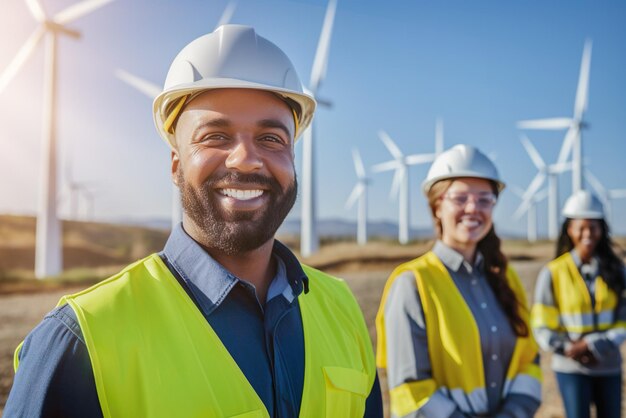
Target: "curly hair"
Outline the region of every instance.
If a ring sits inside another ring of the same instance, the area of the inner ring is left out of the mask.
[[[624,288],[624,264],[621,258],[617,255],[616,251],[617,245],[611,240],[609,227],[604,219],[600,219],[601,233],[601,237],[594,250],[594,255],[598,257],[599,263],[599,271],[602,278],[613,291],[619,295]],[[556,258],[572,250],[574,245],[568,233],[568,229],[572,219],[568,218],[562,224],[561,231],[556,246]]]
[[[485,275],[488,283],[505,314],[515,334],[520,337],[527,337],[529,333],[529,327],[520,314],[520,309],[527,309],[517,298],[509,284],[506,275],[508,260],[501,250],[501,241],[492,225],[486,236],[477,243],[477,250],[483,255]],[[429,204],[434,222],[437,237],[441,238],[443,231],[441,221],[436,215],[442,196],[454,180],[443,180],[434,184],[430,189],[428,195]],[[490,181],[494,194],[498,195],[497,183]]]

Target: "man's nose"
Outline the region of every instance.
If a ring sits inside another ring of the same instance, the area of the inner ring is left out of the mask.
[[[227,168],[237,170],[243,172],[251,172],[259,169],[263,167],[263,163],[252,141],[239,141],[231,151],[225,162]]]

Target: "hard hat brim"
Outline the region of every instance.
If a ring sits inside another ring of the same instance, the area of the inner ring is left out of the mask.
[[[463,171],[461,172],[456,172],[453,174],[447,174],[434,177],[430,179],[425,180],[422,184],[422,189],[423,193],[427,196],[432,186],[436,183],[443,180],[449,180],[461,178],[476,178],[491,181],[496,183],[498,191],[498,194],[502,192],[507,185],[501,180],[486,176],[480,173],[473,171]]]
[[[153,117],[156,128],[160,135],[171,148],[175,148],[175,136],[164,129],[164,124],[167,117],[166,110],[168,104],[185,95],[206,91],[218,89],[251,89],[265,91],[274,93],[294,101],[300,106],[298,129],[294,136],[294,141],[298,139],[301,134],[310,125],[316,106],[316,101],[311,95],[284,88],[276,87],[265,84],[229,78],[207,78],[190,83],[183,84],[167,90],[156,97],[153,103]]]

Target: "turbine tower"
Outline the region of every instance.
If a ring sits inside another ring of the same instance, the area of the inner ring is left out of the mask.
[[[522,208],[521,204],[514,216],[515,219],[519,219],[524,213],[527,213],[527,240],[530,242],[536,242],[538,237],[537,216],[537,204],[539,203],[548,196],[548,189],[545,189],[530,195],[529,203]],[[515,194],[523,200],[522,204],[524,203],[524,196],[528,190],[526,191],[516,186],[512,186],[512,189]]]
[[[606,189],[593,173],[589,169],[585,169],[585,177],[589,184],[594,190],[603,204],[606,215],[606,219],[610,226],[614,225],[612,217],[613,212],[612,207],[612,200],[623,198],[626,198],[626,189]]]
[[[353,189],[346,203],[346,209],[350,209],[358,199],[357,235],[357,241],[359,245],[365,245],[367,242],[367,187],[370,181],[366,174],[366,171],[361,158],[360,154],[355,147],[352,152],[355,169],[357,176],[357,183]]]
[[[315,162],[315,118],[304,132],[302,140],[302,192],[300,250],[302,257],[308,257],[319,249],[319,239],[317,228],[316,200],[317,196]],[[318,97],[318,91],[326,75],[331,36],[337,4],[337,0],[329,0],[311,73],[309,91],[320,105],[329,107],[332,103]]]
[[[153,100],[162,92],[162,88],[158,85],[128,72],[122,69],[117,69],[115,72],[116,77],[133,87],[137,90],[142,93],[150,99]],[[171,229],[173,230],[182,220],[182,212],[180,192],[178,187],[174,184],[172,184],[171,219]],[[228,3],[221,16],[215,28],[229,23],[236,9],[237,2],[233,0]]]
[[[517,126],[521,129],[561,130],[568,129],[561,147],[557,163],[565,163],[569,156],[570,152],[573,152],[572,159],[573,166],[572,181],[572,193],[584,188],[583,179],[582,130],[588,126],[584,119],[584,113],[586,112],[588,104],[588,89],[590,69],[592,45],[591,40],[586,40],[583,51],[574,108],[574,115],[570,118],[556,118],[520,121]]]
[[[61,226],[57,211],[57,157],[56,124],[57,64],[57,48],[58,36],[67,35],[76,39],[80,37],[80,33],[64,26],[75,20],[112,1],[113,0],[86,0],[68,7],[52,17],[48,16],[38,0],[26,0],[26,4],[34,18],[40,23],[0,76],[0,93],[4,90],[26,61],[30,57],[41,40],[45,37],[44,101],[42,136],[42,154],[40,168],[36,235],[35,274],[37,278],[58,275],[62,270],[62,247]]]
[[[519,210],[524,211],[525,206],[527,206],[547,178],[548,182],[548,238],[555,241],[558,237],[558,221],[559,213],[558,190],[558,175],[571,169],[571,163],[557,163],[550,165],[546,164],[530,141],[526,136],[522,135],[521,140],[524,147],[538,171],[522,199],[522,203]]]
[[[390,197],[399,196],[399,218],[398,222],[399,232],[399,242],[402,244],[407,244],[409,240],[410,207],[409,192],[409,166],[427,163],[431,163],[436,158],[436,154],[432,153],[426,154],[417,154],[405,156],[387,133],[381,130],[379,133],[379,137],[391,154],[393,158],[393,160],[378,164],[373,167],[373,172],[379,172],[395,170],[395,172],[390,193]]]

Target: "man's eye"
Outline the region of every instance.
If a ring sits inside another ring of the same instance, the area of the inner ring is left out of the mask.
[[[223,141],[224,141],[228,139],[225,135],[221,134],[208,134],[210,135],[206,135],[200,139],[200,142]]]
[[[261,137],[261,140],[264,141],[278,143],[283,143],[284,141],[279,137],[275,135],[266,135]]]

